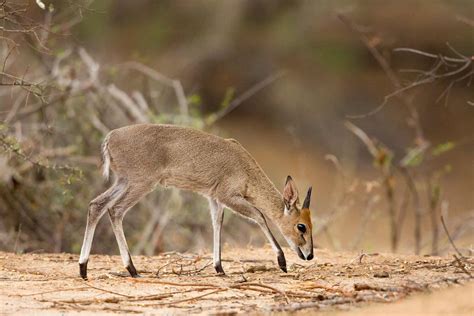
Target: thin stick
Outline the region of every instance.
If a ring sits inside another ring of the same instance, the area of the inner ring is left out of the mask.
[[[164,281],[156,280],[145,280],[135,279],[131,279],[131,281],[139,283],[153,283],[165,285],[176,286],[180,287],[187,286],[209,287],[219,288],[218,287],[220,286],[214,285],[216,284],[202,283],[180,283]]]
[[[428,53],[426,52],[411,48],[407,48],[401,47],[403,48],[397,48],[393,50],[396,52],[407,52],[412,53],[431,58],[435,59],[439,59],[439,55],[435,54]],[[444,56],[443,59],[447,61],[458,63],[465,63],[467,58],[466,57],[461,59],[459,58],[455,58]]]
[[[212,260],[210,261],[200,268],[192,270],[185,270],[181,271],[178,273],[176,273],[173,271],[175,274],[184,275],[190,275],[198,273],[204,270],[212,264]]]
[[[231,102],[230,102],[228,106],[214,114],[209,121],[207,125],[211,125],[217,121],[221,119],[236,108],[245,101],[263,89],[271,84],[285,75],[285,71],[280,71],[269,76],[246,91],[241,95],[235,99]]]
[[[103,292],[120,296],[128,298],[133,298],[136,297],[131,295],[125,294],[124,294],[116,292],[101,288],[94,286],[87,282],[84,283],[89,287]]]
[[[168,302],[164,302],[155,304],[153,304],[157,306],[166,305],[174,305],[190,301],[202,298],[203,297],[207,296],[220,292],[226,291],[229,289],[225,288],[220,288],[213,291],[200,295],[189,298],[174,301]]]
[[[75,290],[79,291],[91,288],[88,286],[86,287],[80,287],[68,288],[52,290],[40,292],[24,294],[21,294],[11,295],[14,296],[24,297],[41,295],[52,293],[68,291],[75,291]]]
[[[308,287],[303,288],[306,290],[307,288],[308,290],[313,289],[321,289],[325,290],[329,292],[333,292],[341,294],[344,296],[348,297],[352,297],[355,295],[354,292],[348,292],[341,289],[331,287],[320,284],[316,284]]]
[[[461,252],[459,251],[454,242],[448,230],[445,222],[444,219],[443,215],[440,216],[440,217],[442,225],[447,236],[450,242],[454,249],[459,255],[461,258],[465,258]]]
[[[96,298],[92,299],[76,300],[77,299],[57,300],[52,301],[50,300],[38,300],[41,301],[68,304],[81,304],[104,303],[134,302],[147,301],[160,300],[166,298],[173,297],[174,294],[179,294],[191,292],[196,291],[202,291],[212,289],[215,287],[207,287],[209,288],[192,289],[175,291],[163,293],[155,294],[140,296],[139,295],[127,297],[109,297],[101,299]],[[149,305],[153,305],[153,303]]]
[[[466,268],[462,261],[455,255],[453,255],[453,256],[461,269],[471,278],[473,277],[472,275]]]
[[[282,295],[287,301],[289,300],[287,294],[283,291],[267,285],[259,283],[248,283],[238,284],[232,285],[227,288],[222,287],[214,284],[204,283],[178,283],[165,281],[161,281],[155,280],[151,281],[135,279],[131,279],[135,282],[142,283],[154,283],[166,285],[177,286],[181,287],[185,286],[206,287],[210,287],[218,289],[237,289],[250,286],[255,286],[269,289],[273,291]]]
[[[290,301],[287,295],[284,291],[278,289],[264,284],[258,283],[243,283],[241,284],[233,285],[229,288],[240,288],[250,286],[255,286],[264,288],[269,289],[273,291],[282,295],[285,299],[287,303],[290,303]]]

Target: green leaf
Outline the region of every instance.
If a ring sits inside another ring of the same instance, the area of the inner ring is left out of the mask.
[[[434,156],[438,156],[451,150],[455,147],[455,143],[449,141],[449,142],[438,144],[432,151],[432,155]]]
[[[190,106],[197,106],[201,105],[202,101],[201,97],[197,94],[192,94],[194,95],[189,96],[187,101]]]
[[[227,89],[223,100],[221,103],[221,108],[227,108],[231,102],[234,97],[235,93],[235,88],[231,87]]]
[[[204,118],[205,124],[210,125],[214,123],[217,118],[217,115],[214,113],[209,114],[205,119]]]
[[[402,164],[407,167],[414,167],[418,166],[423,162],[424,158],[424,151],[422,151],[417,147],[413,148],[410,148],[407,153],[405,157],[402,160]]]
[[[415,167],[420,165],[423,161],[424,156],[421,154],[416,154],[418,155],[414,155],[407,163],[407,166],[411,167]]]

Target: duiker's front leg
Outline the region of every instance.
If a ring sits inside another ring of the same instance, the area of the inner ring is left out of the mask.
[[[215,200],[216,199],[209,198],[209,202],[212,221],[213,229],[213,261],[215,270],[219,274],[225,274],[221,264],[221,234],[223,219],[224,212],[223,211],[223,205]]]
[[[277,255],[277,259],[279,266],[282,271],[287,272],[286,264],[286,260],[282,249],[276,240],[268,226],[265,218],[263,214],[249,202],[242,197],[235,197],[225,202],[225,205],[241,215],[250,219],[256,222],[260,227],[269,241]]]

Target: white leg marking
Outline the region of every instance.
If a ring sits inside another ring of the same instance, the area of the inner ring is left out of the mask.
[[[209,202],[212,221],[213,229],[213,261],[215,267],[221,265],[221,236],[223,217],[223,205],[215,200],[209,197]]]
[[[81,249],[81,253],[79,261],[80,264],[86,263],[88,261],[91,250],[94,235],[96,227],[99,221],[106,211],[109,206],[117,201],[117,200],[124,192],[125,187],[120,183],[116,183],[101,195],[100,195],[92,201],[89,207],[86,228],[83,243]]]

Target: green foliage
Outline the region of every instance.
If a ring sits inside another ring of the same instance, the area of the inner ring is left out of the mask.
[[[392,168],[393,158],[393,154],[391,150],[390,150],[386,147],[380,144],[377,147],[377,153],[374,157],[373,163],[375,167],[376,167],[382,170],[386,173],[390,172],[391,168]]]
[[[230,87],[228,88],[227,88],[223,99],[220,105],[221,110],[222,109],[227,108],[233,99],[235,95],[235,88],[231,87]]]
[[[198,106],[202,104],[202,100],[199,94],[194,94],[190,96],[189,95],[187,99],[189,106],[194,107]]]
[[[433,156],[438,156],[447,152],[455,148],[455,143],[450,141],[447,142],[439,144],[433,148],[432,152],[431,152]]]
[[[405,157],[402,160],[402,164],[407,167],[416,167],[420,165],[423,162],[424,158],[424,152],[422,149],[421,151],[419,147],[415,147],[413,148],[409,148],[407,153]]]

